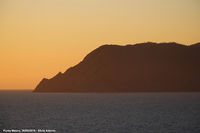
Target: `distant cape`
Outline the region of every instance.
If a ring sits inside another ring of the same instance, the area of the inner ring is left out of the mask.
[[[150,42],[146,43],[143,43],[132,45],[121,46],[117,45],[105,45],[101,46],[90,53],[78,64],[68,69],[66,72],[62,73],[60,72],[52,78],[48,79],[44,78],[37,86],[34,90],[34,92],[173,92],[196,91],[200,91],[200,43],[195,44],[187,46],[185,45],[174,43],[155,43]]]

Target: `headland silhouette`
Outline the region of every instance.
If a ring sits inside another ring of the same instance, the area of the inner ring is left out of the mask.
[[[34,90],[34,92],[171,92],[200,91],[200,43],[193,44],[188,46],[171,42],[173,43],[158,43],[146,42],[148,43],[143,43],[132,45],[121,46],[117,45],[105,45],[101,46],[90,53],[78,64],[70,68],[63,73],[59,72],[57,75],[50,79],[44,78],[37,86]]]

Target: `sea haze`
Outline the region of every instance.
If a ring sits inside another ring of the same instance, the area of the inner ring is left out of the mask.
[[[200,93],[187,93],[183,92],[179,93],[33,93],[30,91],[0,91],[0,128],[2,133],[2,129],[55,129],[59,133],[133,133],[200,133]]]

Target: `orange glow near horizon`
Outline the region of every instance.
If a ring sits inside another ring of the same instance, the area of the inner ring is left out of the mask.
[[[19,89],[33,89],[39,82],[43,78],[50,78],[60,71],[63,72],[68,68],[78,63],[91,51],[101,45],[106,44],[115,44],[124,45],[150,41],[155,42],[176,42],[188,45],[199,42],[200,36],[200,0],[175,0],[171,1],[167,0],[104,0],[63,0],[1,0],[0,3],[0,84],[0,90]]]

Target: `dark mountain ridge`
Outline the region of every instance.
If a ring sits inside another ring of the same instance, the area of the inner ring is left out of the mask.
[[[160,92],[165,91],[200,91],[200,84],[199,80],[200,70],[200,60],[199,62],[200,54],[200,43],[194,44],[189,46],[178,44],[174,42],[170,43],[155,43],[150,42],[146,43],[143,43],[132,45],[121,46],[117,45],[105,45],[101,46],[90,53],[78,64],[70,68],[63,73],[59,73],[51,79],[44,78],[37,86],[33,92],[147,92],[156,91]]]

